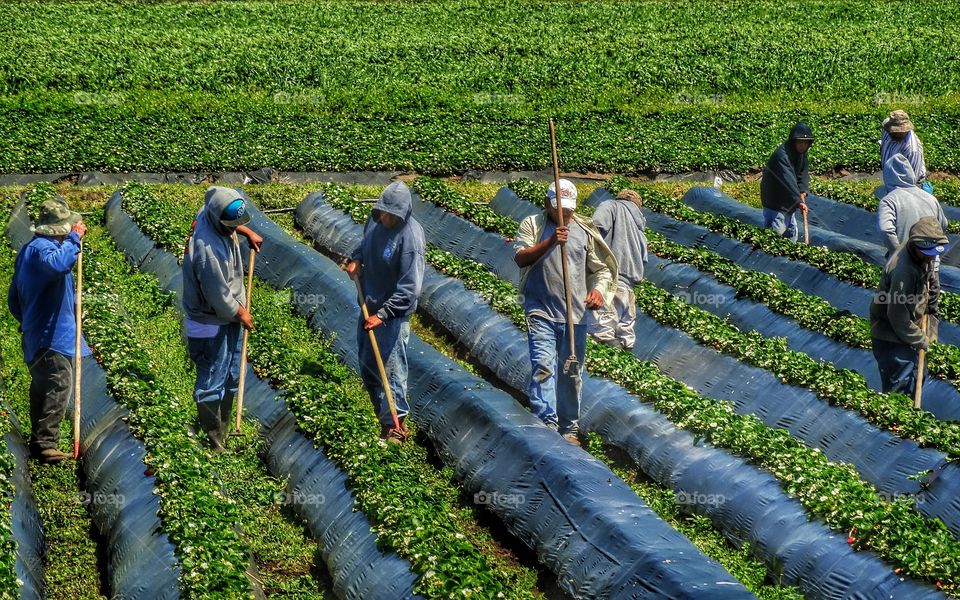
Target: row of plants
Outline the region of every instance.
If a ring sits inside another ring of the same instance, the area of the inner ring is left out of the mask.
[[[661,324],[683,331],[698,341],[753,365],[770,371],[787,383],[809,388],[827,402],[859,412],[871,422],[898,435],[940,449],[953,457],[960,456],[960,424],[940,421],[931,412],[914,410],[911,400],[902,394],[886,395],[871,389],[861,374],[815,360],[806,354],[789,350],[784,339],[769,339],[755,331],[745,332],[719,317],[688,303],[644,280],[635,289],[638,306]],[[662,257],[689,264],[716,277],[718,281],[730,286],[741,296],[749,297],[794,320],[801,326],[855,347],[872,348],[868,321],[851,314],[838,311],[825,301],[794,289],[770,274],[750,271],[706,248],[688,248],[670,241],[655,231],[647,230],[649,250]],[[933,344],[928,355],[928,367],[935,376],[954,380],[960,376],[960,349],[950,345]],[[509,185],[521,199],[533,202],[543,195],[538,185],[522,179]]]
[[[681,511],[676,492],[638,474],[636,470],[630,468],[628,462],[613,459],[596,433],[590,433],[584,449],[607,465],[613,473],[627,483],[635,493],[665,521],[685,536],[706,555],[719,563],[749,590],[762,600],[798,600],[803,597],[799,590],[781,584],[763,562],[754,557],[748,543],[734,549],[706,516],[695,514],[685,514]],[[426,319],[419,322],[414,328],[421,339],[468,371],[477,372],[477,365],[471,362],[469,350],[465,348],[439,326],[433,325]]]
[[[662,518],[683,534],[707,555],[721,563],[726,569],[760,598],[795,598],[801,595],[794,589],[765,583],[769,574],[766,566],[750,554],[749,547],[734,551],[706,517],[695,515],[681,515],[674,492],[652,481],[643,481],[623,467],[618,467],[602,450],[598,443],[591,443],[585,449],[604,462],[636,492]],[[478,293],[499,312],[510,315],[515,322],[524,320],[522,305],[518,304],[515,288],[507,282],[495,277],[487,277],[490,271],[478,263],[460,259],[428,242],[426,253],[426,261],[444,275],[471,282],[470,288]],[[323,188],[324,199],[332,206],[348,214],[358,224],[364,224],[372,206],[358,200],[340,185],[330,184]],[[428,328],[431,345],[466,368],[473,369],[473,364],[456,355],[446,341],[446,336]],[[443,189],[431,183],[432,189]]]
[[[874,194],[861,192],[845,182],[824,180],[816,178],[811,178],[810,193],[846,204],[850,204],[875,213],[878,209],[879,201]],[[950,182],[944,181],[941,188],[941,182],[936,182],[936,188],[934,193],[938,200],[946,204],[951,204],[954,197],[951,193],[954,188]],[[960,233],[960,222],[954,221],[948,221],[946,233]],[[941,194],[941,189],[945,192]]]
[[[106,371],[108,388],[113,397],[131,412],[127,423],[146,447],[145,462],[156,478],[162,523],[176,548],[181,565],[181,590],[185,597],[248,597],[251,593],[251,584],[246,574],[250,552],[249,546],[237,529],[239,512],[234,501],[223,494],[207,453],[190,429],[195,411],[191,398],[175,393],[158,374],[166,365],[155,362],[144,349],[132,324],[133,319],[124,306],[123,298],[149,310],[158,311],[171,305],[172,297],[151,283],[149,276],[133,271],[115,248],[106,233],[90,219],[88,232],[84,240],[85,257],[84,332],[98,361]]]
[[[935,44],[927,44],[920,23],[951,21],[950,8],[859,4],[850,0],[828,0],[810,8],[764,0],[751,10],[733,3],[699,6],[662,0],[632,5],[629,12],[610,0],[593,0],[576,4],[462,0],[452,3],[382,5],[351,1],[293,3],[251,0],[227,3],[146,3],[123,10],[109,3],[7,3],[0,6],[0,21],[12,42],[0,50],[2,110],[14,125],[0,130],[0,171],[120,170],[138,171],[247,169],[270,165],[285,170],[412,169],[445,174],[466,169],[534,169],[547,167],[545,113],[558,116],[565,168],[614,172],[673,171],[721,167],[744,171],[761,165],[798,119],[810,120],[819,139],[810,156],[815,169],[877,169],[880,122],[889,109],[908,104],[926,144],[930,168],[957,170],[960,158],[949,135],[960,120],[954,96],[958,78],[941,68],[960,44],[950,27],[939,28]],[[909,81],[886,70],[892,46],[896,59],[915,67]],[[386,16],[393,25],[372,40],[366,28]],[[289,31],[315,31],[324,44]],[[816,94],[789,94],[794,89],[816,90]],[[796,49],[798,31],[804,36],[803,50]]]
[[[259,434],[257,424],[244,419],[241,426],[242,438],[236,443],[228,437],[229,452],[204,454],[215,475],[217,486],[235,507],[237,522],[256,564],[258,584],[266,595],[281,594],[294,595],[298,598],[319,600],[331,596],[322,565],[313,565],[320,557],[318,545],[308,534],[302,521],[292,514],[284,480],[270,475],[260,457],[266,452],[266,442]],[[140,349],[151,364],[164,366],[153,372],[157,383],[179,401],[174,412],[184,429],[193,427],[192,419],[196,414],[191,402],[195,372],[183,341],[177,309],[168,302],[165,295],[157,295],[158,284],[152,277],[134,276],[124,257],[109,244],[101,244],[98,249],[101,264],[106,264],[112,279],[100,282],[118,292],[117,302]],[[176,205],[170,212],[175,212],[183,205]]]
[[[682,383],[662,375],[654,364],[640,360],[630,352],[591,341],[587,345],[586,368],[595,375],[611,379],[653,406],[678,426],[717,446],[728,450],[771,472],[782,484],[786,492],[836,531],[851,532],[850,541],[856,548],[874,551],[898,566],[903,574],[920,577],[955,593],[960,582],[960,543],[940,520],[923,517],[915,509],[913,498],[901,496],[887,502],[870,484],[863,481],[851,465],[831,462],[819,450],[807,448],[785,430],[768,428],[757,416],[736,414],[733,403],[704,398]],[[505,290],[509,287],[511,297],[517,297],[517,291],[512,285],[497,278],[481,265],[460,271],[464,285],[486,297],[486,291],[494,287]],[[521,330],[526,326],[521,307],[505,312]],[[448,263],[469,262],[451,255],[447,257]]]
[[[643,195],[645,207],[682,221],[692,222],[719,234],[753,246],[770,255],[784,257],[804,262],[843,281],[865,288],[877,288],[883,268],[869,263],[852,254],[832,251],[828,248],[789,241],[771,230],[748,225],[728,216],[698,211],[686,205],[681,201],[649,188],[643,189],[636,186],[626,177],[616,176],[608,181],[605,187],[614,194],[625,188],[632,187]],[[940,297],[940,308],[941,318],[956,323],[960,323],[960,295],[944,291]]]
[[[18,324],[4,306],[0,311],[0,599],[13,600],[20,598],[20,582],[15,569],[17,544],[13,536],[12,503],[17,492],[14,483],[15,459],[6,442],[6,435],[12,425],[8,412],[25,401],[29,377],[19,350]],[[13,255],[9,248],[4,244],[0,266],[0,284],[5,290],[10,281],[13,268]],[[9,208],[3,205],[0,225],[6,225]],[[32,480],[37,478],[31,469]]]
[[[43,576],[48,598],[104,599],[98,553],[103,552],[93,534],[95,527],[85,504],[79,465],[71,464],[45,465],[31,461],[29,472],[44,535],[46,558]],[[30,374],[21,351],[19,325],[4,303],[0,308],[0,376],[5,384],[6,402],[2,405],[17,416],[23,438],[27,439],[30,433],[29,398]],[[12,208],[20,199],[21,192],[25,192],[29,214],[35,217],[43,200],[53,197],[56,191],[50,184],[40,184],[27,190],[7,189],[0,192],[0,231],[6,230]],[[7,289],[12,281],[16,251],[4,242],[0,251],[0,289]],[[65,420],[61,425],[61,450],[72,454],[72,427]],[[3,540],[12,541],[10,536],[3,534]],[[8,477],[3,477],[5,483],[13,483]]]
[[[425,448],[416,444],[389,445],[378,439],[379,429],[367,395],[359,381],[330,348],[330,340],[312,331],[290,305],[291,295],[258,283],[254,284],[255,334],[250,336],[249,358],[260,376],[270,379],[298,420],[299,429],[314,440],[347,474],[358,509],[367,515],[381,543],[408,559],[419,576],[417,591],[432,599],[476,595],[517,598],[536,597],[536,572],[507,561],[501,553],[487,553],[483,551],[496,545],[487,531],[477,526],[472,508],[462,505],[451,467],[433,468]],[[181,252],[190,223],[179,220],[168,221],[157,207],[175,204],[169,195],[162,199],[145,186],[129,196],[125,187],[123,206],[143,229],[172,231],[162,248],[173,253]],[[179,200],[195,209],[203,199],[183,197]],[[148,205],[155,210],[141,210]]]

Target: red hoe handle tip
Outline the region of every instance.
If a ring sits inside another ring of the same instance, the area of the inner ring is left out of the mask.
[[[79,457],[80,451],[80,441],[75,439],[74,444],[74,457],[75,459]]]

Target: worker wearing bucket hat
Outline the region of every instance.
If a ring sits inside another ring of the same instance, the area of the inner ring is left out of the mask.
[[[62,461],[70,456],[58,449],[60,424],[65,414],[73,387],[74,370],[73,359],[76,353],[76,299],[72,271],[80,251],[80,242],[87,229],[78,213],[72,212],[64,199],[58,196],[44,202],[33,230],[35,237],[18,252],[13,279],[8,292],[8,308],[20,324],[23,354],[31,375],[30,396],[31,437],[29,444],[32,455],[42,461],[50,463]],[[81,340],[81,357],[91,353],[85,341]]]
[[[253,329],[253,320],[247,309],[243,269],[238,234],[244,235],[257,252],[263,239],[246,226],[250,219],[245,197],[239,190],[212,185],[206,192],[204,205],[197,215],[186,250],[182,268],[183,278],[183,306],[186,317],[185,327],[189,354],[196,366],[197,376],[193,395],[197,406],[199,423],[215,452],[223,450],[234,399],[238,391],[243,328]]]
[[[906,158],[913,170],[916,185],[922,187],[929,193],[933,192],[932,186],[926,181],[927,173],[925,165],[923,144],[914,129],[914,125],[908,114],[903,110],[893,110],[882,123],[881,152],[881,165],[885,166],[895,156],[899,154]],[[879,199],[892,190],[887,181],[874,192]]]
[[[911,227],[908,239],[887,263],[877,291],[870,305],[870,313],[873,350],[882,379],[882,391],[912,394],[916,384],[916,374],[920,350],[925,350],[929,344],[937,339],[938,307],[940,288],[938,270],[939,257],[949,248],[949,242],[936,218],[926,216],[921,218]],[[926,333],[921,326],[925,315],[928,315]]]
[[[575,214],[577,191],[571,181],[560,179],[560,200],[564,221],[561,225],[555,222],[558,197],[554,183],[548,189],[546,210],[526,218],[521,222],[515,243],[515,261],[521,270],[519,289],[523,297],[523,306],[526,314],[529,351],[532,367],[529,388],[529,399],[532,412],[550,428],[556,430],[572,443],[578,444],[578,424],[580,409],[579,373],[565,373],[563,367],[563,358],[571,354],[566,309],[566,298],[559,245],[566,244],[569,281],[571,288],[571,309],[574,326],[574,351],[577,357],[584,357],[588,310],[594,310],[611,303],[616,289],[616,277],[619,270],[616,259],[591,220]]]

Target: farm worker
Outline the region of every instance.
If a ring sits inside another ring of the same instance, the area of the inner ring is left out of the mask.
[[[8,308],[20,324],[22,353],[32,377],[29,392],[31,428],[29,447],[33,457],[45,463],[57,463],[71,456],[58,450],[60,424],[65,414],[73,389],[77,330],[76,326],[75,291],[72,270],[80,250],[80,242],[87,229],[78,213],[71,211],[63,197],[43,201],[32,241],[20,249],[16,258],[13,279],[8,292]],[[85,341],[81,339],[81,356],[90,356],[90,350]]]
[[[814,140],[813,132],[807,124],[800,122],[793,127],[788,139],[773,152],[764,169],[761,184],[761,200],[764,218],[764,226],[771,228],[779,234],[793,241],[798,240],[798,229],[794,213],[799,208],[804,215],[807,211],[805,200],[809,190],[809,169],[807,153]]]
[[[913,225],[922,217],[927,216],[935,218],[942,228],[946,229],[948,223],[943,210],[936,198],[916,185],[916,180],[912,164],[902,154],[895,154],[884,164],[883,173],[885,187],[889,192],[880,200],[878,208],[878,227],[884,238],[888,258],[893,255],[906,238]]]
[[[913,124],[908,114],[902,110],[893,110],[882,123],[881,154],[881,166],[885,166],[893,156],[899,154],[905,157],[910,164],[916,177],[916,185],[924,187],[925,191],[932,194],[933,188],[926,180],[927,173],[925,165],[923,144],[915,132]],[[875,193],[879,199],[891,191],[889,185],[885,180],[884,185],[877,188]]]
[[[206,434],[212,449],[217,452],[223,451],[234,399],[238,388],[242,334],[242,328],[253,329],[254,323],[245,305],[246,300],[243,267],[238,235],[244,235],[252,247],[259,252],[263,239],[245,225],[250,219],[245,198],[239,190],[212,185],[206,192],[204,205],[197,215],[194,229],[188,242],[182,268],[183,278],[183,306],[186,317],[185,325],[189,356],[196,366],[197,376],[193,394],[197,406],[199,425]]]
[[[570,307],[575,325],[575,352],[582,372],[586,342],[587,313],[610,303],[616,290],[614,275],[619,272],[616,259],[593,222],[574,213],[577,202],[577,189],[569,180],[560,179],[560,198],[564,223],[556,223],[557,194],[554,183],[550,185],[546,197],[548,210],[527,217],[521,222],[515,242],[515,262],[520,268],[520,285],[526,317],[529,352],[532,368],[529,390],[529,399],[532,412],[550,428],[558,431],[568,441],[578,445],[580,398],[576,374],[563,372],[563,362],[571,353],[566,322],[566,307],[560,245],[565,243],[572,303]]]
[[[406,350],[410,334],[409,316],[415,312],[421,292],[425,266],[425,235],[420,225],[412,216],[412,193],[404,182],[394,182],[383,191],[365,225],[363,238],[345,269],[351,277],[360,277],[367,307],[370,315],[368,319],[359,318],[357,335],[361,379],[370,397],[381,428],[380,437],[390,443],[403,443],[409,431],[404,423],[409,410],[407,398],[407,379],[408,371]],[[395,428],[368,333],[374,331],[396,407],[400,430]]]
[[[608,200],[600,204],[593,215],[593,222],[617,260],[619,270],[615,293],[611,304],[587,314],[595,316],[596,324],[591,324],[590,331],[594,338],[601,342],[631,350],[635,343],[636,302],[634,288],[643,279],[645,264],[648,260],[645,218],[641,212],[642,200],[636,190],[626,189],[618,193],[615,200]]]
[[[937,259],[948,247],[948,240],[937,220],[932,217],[922,217],[910,228],[908,241],[902,244],[886,265],[877,291],[870,305],[871,329],[874,353],[882,380],[882,391],[912,394],[915,386],[919,350],[927,348],[928,344],[937,339],[938,323],[938,304],[940,289]],[[927,334],[923,333],[921,326],[923,315],[928,315]]]

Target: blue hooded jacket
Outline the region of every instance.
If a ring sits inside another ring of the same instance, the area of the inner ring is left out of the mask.
[[[412,217],[412,195],[410,190],[403,182],[394,182],[384,190],[364,228],[364,236],[360,246],[354,252],[352,258],[362,263],[362,281],[368,310],[385,321],[406,316],[415,311],[421,291],[424,272],[425,238],[421,225]],[[390,230],[379,222],[379,213],[388,213],[399,217],[402,222]]]

